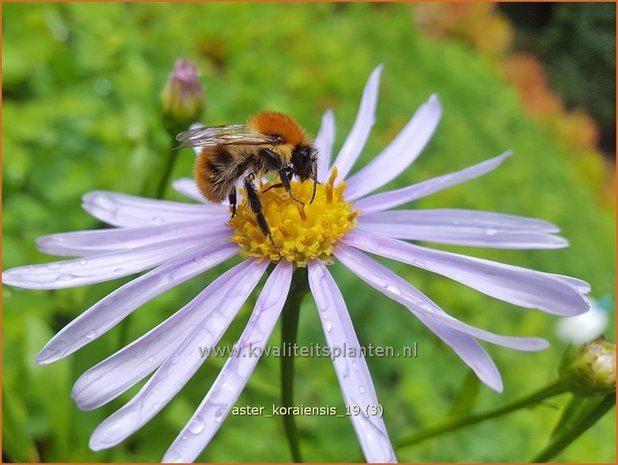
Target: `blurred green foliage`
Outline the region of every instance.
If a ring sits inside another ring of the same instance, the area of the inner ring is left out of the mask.
[[[594,297],[614,292],[614,213],[601,209],[578,153],[561,145],[524,115],[514,91],[505,84],[491,64],[463,45],[425,39],[413,26],[411,6],[399,4],[4,4],[3,9],[3,268],[50,260],[35,250],[34,239],[42,234],[99,227],[79,206],[82,193],[102,189],[137,194],[155,177],[169,146],[160,120],[159,93],[177,56],[197,60],[207,92],[207,123],[220,124],[243,121],[250,112],[270,108],[291,113],[315,134],[323,110],[335,108],[339,147],[354,119],[364,81],[377,63],[385,63],[377,123],[359,166],[384,147],[431,92],[438,92],[444,106],[444,119],[421,159],[389,188],[459,169],[512,148],[516,153],[502,168],[486,177],[419,201],[417,206],[483,209],[544,218],[561,226],[572,247],[555,251],[474,250],[461,247],[439,247],[581,278],[592,283]],[[67,359],[48,366],[34,366],[34,356],[47,340],[70,320],[120,284],[115,281],[85,288],[47,292],[3,288],[3,345],[4,459],[15,461],[158,461],[207,391],[224,360],[208,360],[182,392],[161,414],[120,446],[97,454],[88,449],[88,437],[98,423],[129,399],[136,389],[94,412],[79,412],[70,398],[71,385],[81,373],[119,348],[122,328],[115,329]],[[332,268],[345,296],[361,343],[399,347],[418,342],[419,356],[415,359],[368,359],[391,438],[442,420],[451,411],[492,408],[553,381],[564,346],[554,338],[555,318],[540,312],[518,309],[441,278],[392,262],[388,263],[448,311],[469,323],[501,333],[546,336],[554,344],[544,353],[523,353],[488,347],[504,375],[505,391],[499,395],[482,386],[475,404],[462,406],[457,394],[467,377],[467,367],[407,312],[364,285],[336,264]],[[397,452],[401,461],[525,461],[541,450],[569,397],[562,396],[544,405]],[[207,461],[286,461],[290,459],[279,418],[230,416],[200,459]],[[349,420],[332,417],[302,417],[298,419],[305,460],[326,462],[355,459],[360,452]],[[303,359],[297,361],[296,399],[299,404],[344,406],[330,359]],[[187,302],[220,272],[220,268],[152,301],[135,313],[125,331],[131,339],[140,335]],[[556,458],[560,461],[615,462],[615,412],[611,413]],[[238,403],[269,406],[278,402],[279,359],[262,359]],[[308,298],[301,309],[299,343],[324,342],[313,302]],[[222,341],[230,345],[241,332],[253,304],[249,301]],[[172,178],[191,176],[193,156],[187,151],[180,154]],[[182,198],[169,190],[168,198]]]

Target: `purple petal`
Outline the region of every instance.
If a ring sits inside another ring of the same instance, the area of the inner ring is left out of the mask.
[[[191,252],[183,257],[170,261],[150,272],[135,279],[119,288],[95,304],[66,326],[48,342],[38,355],[36,360],[38,364],[48,364],[67,356],[104,334],[140,306],[164,292],[217,265],[237,254],[239,249],[236,244],[217,242],[210,245],[200,252]]]
[[[380,65],[373,70],[364,89],[360,105],[355,122],[333,165],[328,171],[332,170],[332,167],[337,166],[338,170],[338,180],[344,180],[361,153],[368,138],[372,127],[375,122],[375,111],[377,102],[380,77],[383,66]]]
[[[318,259],[308,263],[309,284],[316,303],[327,343],[332,353],[345,347],[345,354],[339,357],[335,357],[333,361],[346,406],[360,406],[360,413],[350,417],[367,462],[396,462],[396,458],[383,421],[381,417],[369,414],[369,409],[379,405],[368,368],[362,353],[343,298],[334,280],[324,265]],[[351,351],[356,355],[350,355]]]
[[[214,240],[226,238],[229,233],[225,231],[219,231],[215,233],[204,234],[200,237],[189,240],[182,238],[169,241],[163,246],[155,243],[120,252],[110,252],[82,258],[36,265],[31,265],[14,268],[3,272],[3,283],[17,287],[36,289],[57,289],[73,287],[97,283],[115,279],[140,272],[158,265],[177,256],[193,250],[197,252]]]
[[[233,231],[224,224],[205,219],[199,218],[188,221],[155,226],[148,226],[80,231],[43,236],[37,239],[37,247],[43,252],[54,255],[75,256],[82,256],[110,252],[115,252],[132,249],[156,243],[163,246],[170,241],[183,238],[188,241],[196,237],[214,234],[216,238],[223,234],[231,237]]]
[[[204,196],[200,192],[194,179],[188,178],[182,178],[172,182],[172,186],[174,190],[183,195],[189,198],[197,201],[204,204],[216,206],[207,201]]]
[[[280,261],[266,283],[253,312],[250,320],[235,346],[238,350],[227,361],[204,399],[192,417],[170,447],[163,458],[162,462],[193,462],[217,432],[223,421],[235,403],[250,377],[275,326],[286,300],[292,279],[293,267],[289,262]]]
[[[394,239],[378,236],[359,230],[348,233],[342,240],[349,245],[387,258],[391,258],[445,276],[498,299],[527,308],[537,308],[556,315],[571,316],[586,312],[589,307],[589,303],[574,286],[550,274],[482,259],[421,247]]]
[[[349,269],[364,281],[385,295],[408,308],[415,315],[421,314],[428,320],[442,324],[450,328],[494,344],[521,351],[539,351],[547,348],[548,344],[545,340],[538,338],[503,336],[468,325],[447,314],[431,300],[405,280],[387,268],[365,254],[352,248],[340,244],[335,252],[335,256]]]
[[[402,173],[409,165],[415,161],[431,138],[440,120],[442,111],[438,97],[434,93],[429,100],[420,107],[410,121],[390,144],[366,166],[348,179],[345,195],[348,200],[355,200],[388,183]]]
[[[492,389],[498,392],[503,392],[503,383],[499,372],[494,362],[484,348],[472,337],[462,332],[455,330],[436,321],[434,323],[424,315],[417,313],[416,317],[453,350],[474,372],[482,382]]]
[[[444,175],[421,182],[407,187],[373,195],[362,199],[355,203],[355,207],[365,213],[386,210],[429,195],[447,188],[483,175],[491,171],[497,167],[507,158],[511,155],[512,151],[507,151],[499,156],[469,167],[460,171]]]
[[[319,131],[314,143],[318,151],[318,169],[317,178],[319,181],[323,181],[327,179],[329,174],[328,171],[332,154],[332,150],[335,139],[335,120],[333,110],[329,110],[324,113]]]
[[[229,217],[226,207],[222,205],[201,205],[170,201],[144,198],[104,191],[94,191],[83,196],[82,205],[84,209],[96,218],[108,224],[119,227],[134,227],[165,224],[203,218],[212,221],[218,221],[225,223]]]
[[[359,225],[360,229],[376,234],[399,239],[406,239],[471,246],[517,249],[546,248],[568,247],[568,242],[563,238],[549,234],[558,230],[554,225],[540,220],[490,212],[452,209],[438,209],[434,210],[401,210],[370,213],[359,217]]]
[[[131,387],[161,365],[193,331],[207,319],[211,320],[213,313],[220,316],[219,303],[224,308],[223,303],[240,298],[244,301],[247,289],[256,285],[266,269],[268,262],[248,259],[228,271],[219,277],[195,298],[180,310],[140,338],[84,373],[75,383],[72,394],[79,407],[86,410],[94,409],[110,401]]]

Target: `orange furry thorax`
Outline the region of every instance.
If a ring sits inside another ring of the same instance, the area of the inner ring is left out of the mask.
[[[294,119],[287,115],[279,112],[266,111],[253,114],[248,120],[247,125],[256,132],[264,134],[280,136],[285,142],[295,146],[301,144],[309,145],[310,141],[304,130]]]

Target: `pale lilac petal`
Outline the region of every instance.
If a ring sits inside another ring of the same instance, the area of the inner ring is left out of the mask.
[[[574,289],[580,294],[584,295],[589,293],[591,290],[590,284],[580,279],[568,276],[550,273],[546,273],[555,278],[560,280],[567,285],[571,286]]]
[[[410,202],[437,192],[447,188],[483,175],[491,171],[497,167],[507,158],[513,153],[510,150],[498,156],[459,171],[434,178],[406,187],[373,195],[359,200],[355,203],[355,207],[365,213],[386,210]]]
[[[294,267],[286,261],[280,261],[263,288],[247,326],[236,344],[237,352],[230,356],[204,399],[192,417],[170,447],[163,458],[163,462],[193,462],[211,440],[232,408],[249,379],[272,332],[285,303],[290,286]],[[140,417],[132,421],[140,423],[144,420]],[[140,410],[133,415],[144,415],[144,411]],[[158,402],[158,397],[154,397],[153,401]],[[142,398],[141,405],[146,403]]]
[[[424,315],[420,313],[416,313],[416,317],[453,350],[474,372],[482,382],[492,389],[498,392],[503,392],[503,382],[499,371],[494,362],[485,349],[472,337],[460,331],[451,328],[436,321],[432,321]]]
[[[222,235],[232,236],[232,230],[223,223],[197,217],[199,218],[193,220],[155,226],[147,226],[128,228],[118,228],[82,231],[55,234],[39,237],[36,242],[39,250],[48,254],[70,256],[84,256],[109,252],[115,252],[132,249],[156,243],[163,246],[170,241],[183,238],[190,241],[194,237],[209,237],[213,235],[218,238]]]
[[[323,181],[327,179],[329,175],[328,170],[332,154],[332,150],[335,139],[335,120],[333,110],[329,110],[324,113],[319,131],[315,139],[314,144],[318,151],[318,169],[317,178],[319,181]]]
[[[162,365],[138,393],[124,406],[99,425],[91,437],[90,446],[94,451],[114,446],[140,428],[166,406],[200,367],[207,357],[202,351],[215,346],[256,284],[255,281],[238,283],[245,288],[236,292],[234,296],[222,300],[218,305],[184,340],[176,350]],[[188,425],[191,439],[182,442],[185,451],[189,448],[193,452],[184,452],[194,457],[189,459],[183,455],[184,461],[192,461],[205,445],[200,442],[206,438],[205,433],[210,430],[213,436],[222,420],[224,407],[231,407],[248,379],[247,370],[252,371],[259,359],[247,351],[245,359],[241,354],[232,355],[213,385],[208,396]],[[280,265],[272,273],[258,301],[252,318],[239,342],[238,348],[251,349],[250,344],[264,345],[270,335],[287,296],[293,270],[292,265]],[[262,329],[263,324],[268,331],[267,335]],[[216,410],[218,417],[217,421],[213,416]],[[215,401],[209,399],[214,393]]]
[[[213,233],[205,234],[200,238],[195,237],[190,240],[183,238],[172,240],[163,245],[157,244],[151,244],[124,251],[104,253],[87,257],[44,264],[22,266],[5,271],[2,275],[3,283],[17,287],[36,289],[57,289],[73,287],[97,283],[115,279],[137,273],[149,269],[190,250],[198,250],[214,240],[226,238],[229,234],[226,230]]]
[[[539,338],[504,336],[477,328],[462,322],[444,312],[439,306],[401,277],[365,254],[350,247],[340,244],[335,251],[335,256],[349,269],[364,281],[385,295],[408,308],[415,315],[421,314],[427,319],[482,340],[505,347],[522,351],[537,351],[546,349],[548,345],[547,341]]]
[[[188,198],[195,200],[201,203],[215,207],[220,207],[220,204],[212,204],[203,196],[198,187],[194,179],[188,178],[182,178],[176,180],[172,182],[172,186],[174,190]]]
[[[79,408],[87,410],[96,408],[110,401],[141,380],[158,367],[173,354],[179,345],[218,307],[219,303],[235,297],[251,283],[257,283],[263,274],[268,264],[267,262],[248,259],[228,271],[219,277],[195,298],[180,310],[140,338],[84,373],[75,383],[72,394]]]
[[[589,303],[574,286],[550,274],[482,259],[421,247],[394,239],[378,236],[359,230],[349,233],[342,239],[345,243],[377,255],[397,260],[445,276],[498,299],[527,308],[537,308],[556,315],[569,316],[580,314],[588,310]]]
[[[439,321],[435,321],[424,314],[409,307],[416,317],[451,348],[475,373],[481,381],[491,388],[499,392],[503,391],[503,383],[499,372],[495,364],[484,348],[480,346],[473,337],[459,330],[450,327]],[[358,267],[365,267],[369,270],[376,270],[379,275],[384,274],[384,268],[376,266],[376,262],[361,252],[340,243],[336,252],[338,256],[343,256],[343,264],[347,266],[356,274],[360,272]],[[449,315],[436,305],[432,305],[431,310],[442,315]],[[532,347],[539,342],[533,341]]]
[[[375,122],[375,111],[377,102],[380,77],[383,66],[379,65],[371,74],[364,89],[360,105],[356,119],[350,132],[331,168],[335,166],[338,168],[338,179],[341,180],[345,179],[362,151],[370,133],[371,129]]]
[[[227,222],[229,214],[223,205],[219,208],[208,205],[201,205],[163,200],[144,198],[104,191],[95,191],[84,195],[82,201],[83,208],[96,218],[108,224],[119,227],[134,227],[164,224],[202,218],[214,221]]]
[[[437,209],[435,210],[400,210],[369,213],[358,218],[360,229],[376,234],[394,238],[416,240],[450,244],[484,247],[516,249],[551,248],[567,247],[568,243],[565,239],[548,233],[559,230],[552,224],[540,220],[490,212],[452,209]]]
[[[368,410],[379,405],[368,368],[362,353],[344,300],[333,278],[320,260],[312,260],[308,265],[309,283],[319,314],[327,343],[332,353],[345,347],[345,356],[335,357],[333,361],[346,406],[360,406],[360,413],[350,417],[365,457],[368,462],[396,462],[396,458],[383,421],[380,416],[370,414]],[[354,351],[354,356],[350,355],[350,351]]]
[[[429,141],[435,130],[440,120],[442,112],[438,97],[434,93],[429,100],[420,107],[412,118],[402,130],[388,146],[366,166],[348,179],[345,194],[346,199],[353,200],[357,199],[388,183],[402,173],[418,157]]]
[[[124,285],[99,301],[67,325],[49,341],[37,356],[36,360],[37,364],[48,364],[67,356],[104,334],[140,306],[164,292],[213,267],[225,261],[238,253],[239,247],[235,244],[227,243],[222,240],[209,245],[199,252],[195,251],[164,264],[148,273],[143,275]]]

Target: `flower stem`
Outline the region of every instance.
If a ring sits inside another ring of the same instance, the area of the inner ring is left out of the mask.
[[[613,408],[616,402],[616,398],[614,393],[605,396],[594,406],[583,413],[579,417],[570,427],[563,427],[552,439],[549,445],[534,458],[531,462],[540,463],[547,462],[564,449],[588,429],[592,426],[612,408]]]
[[[174,136],[170,134],[170,146],[162,173],[159,179],[159,183],[155,194],[155,198],[160,199],[164,196],[167,186],[170,177],[174,167],[177,156],[178,151],[173,149],[177,143]]]
[[[561,382],[556,382],[533,393],[527,396],[490,411],[465,417],[447,421],[439,425],[422,430],[403,437],[395,442],[395,446],[399,448],[407,447],[418,443],[424,440],[454,431],[461,428],[479,423],[486,420],[499,417],[522,408],[530,407],[546,399],[566,392],[567,388]]]
[[[281,367],[281,403],[284,408],[293,407],[294,356],[290,353],[297,340],[299,316],[301,303],[308,290],[307,272],[306,268],[300,268],[295,271],[291,289],[282,312],[282,323],[281,344],[282,348]],[[293,461],[299,464],[302,460],[300,451],[299,438],[294,415],[286,414],[282,416],[284,429],[289,445]]]

